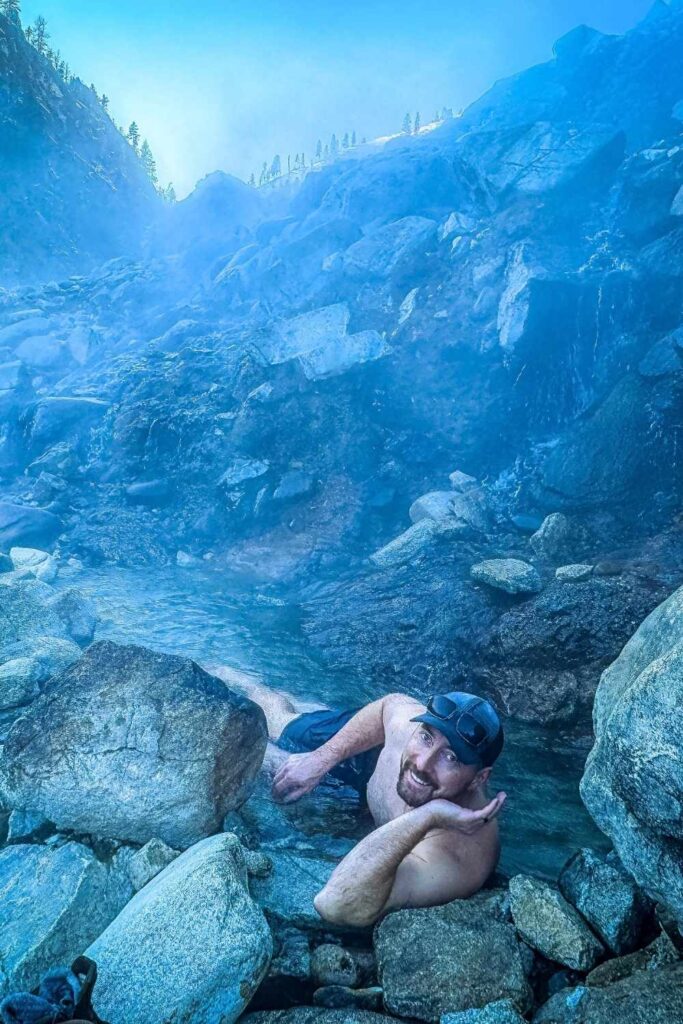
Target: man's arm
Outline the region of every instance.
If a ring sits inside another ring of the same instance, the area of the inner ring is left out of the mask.
[[[435,800],[409,811],[378,828],[358,844],[340,863],[314,901],[318,914],[331,923],[349,926],[369,926],[390,910],[408,906],[427,906],[441,904],[456,898],[469,896],[480,888],[488,873],[486,865],[473,868],[461,863],[456,854],[427,834],[436,829],[454,830],[470,836],[480,831],[498,814],[505,800],[505,793],[500,793],[481,810],[471,811],[445,800]]]
[[[290,756],[274,778],[273,795],[282,802],[293,802],[317,786],[326,773],[342,761],[385,743],[385,728],[393,713],[409,704],[419,705],[410,698],[399,694],[391,694],[364,707],[332,738],[314,751]]]

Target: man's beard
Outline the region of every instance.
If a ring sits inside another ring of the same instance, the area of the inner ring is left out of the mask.
[[[410,807],[420,807],[432,799],[436,787],[432,780],[422,772],[417,771],[409,761],[401,764],[396,788],[399,796]],[[426,783],[423,787],[418,787],[414,781],[410,780],[411,770],[417,779]]]

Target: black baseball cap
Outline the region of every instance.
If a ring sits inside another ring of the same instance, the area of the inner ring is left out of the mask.
[[[502,751],[504,740],[503,728],[494,706],[487,700],[469,693],[457,691],[429,697],[426,712],[410,720],[426,724],[436,729],[446,737],[453,751],[464,764],[491,767]]]

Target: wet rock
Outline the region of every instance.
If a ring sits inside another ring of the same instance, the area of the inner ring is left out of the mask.
[[[10,550],[10,555],[14,568],[19,571],[25,570],[43,582],[51,583],[56,579],[58,572],[58,565],[56,559],[47,552],[35,548],[13,547]]]
[[[325,943],[315,948],[311,957],[311,976],[316,987],[343,986],[352,988],[358,986],[360,979],[360,972],[352,953],[348,950],[341,946]]]
[[[526,876],[518,875],[510,881],[510,906],[513,919],[518,932],[527,943],[547,958],[575,970],[586,971],[591,969],[604,954],[604,948],[576,911],[557,890],[546,883]]]
[[[476,478],[459,470],[449,474],[449,480],[453,491],[463,493],[478,486],[478,482]]]
[[[79,843],[68,842],[56,848],[34,845],[12,845],[0,852],[0,890],[4,894],[0,906],[0,995],[12,990],[29,990],[37,985],[43,972],[56,965],[71,962],[114,918],[132,895],[132,890],[120,881],[119,877],[96,859],[92,851]]]
[[[453,492],[431,492],[420,497],[410,506],[409,515],[413,523],[431,519],[440,534],[457,534],[469,531],[482,532],[486,529],[487,519],[483,502],[478,495],[471,493]]]
[[[351,1014],[348,1009],[329,1009],[307,1006],[301,1006],[286,1010],[269,1011],[249,1013],[241,1019],[246,1024],[389,1024],[394,1021],[394,1017],[368,1011],[354,1010]]]
[[[0,781],[11,807],[30,807],[45,814],[61,829],[142,843],[159,837],[173,847],[184,848],[218,829],[225,812],[245,801],[258,771],[267,742],[263,712],[251,702],[235,694],[188,659],[154,653],[143,648],[104,642],[96,643],[13,724],[0,758]]]
[[[666,933],[662,933],[646,947],[629,954],[611,959],[593,969],[586,977],[586,985],[600,987],[612,984],[642,970],[654,970],[664,965],[678,962],[680,958],[678,951]]]
[[[436,240],[437,225],[435,221],[417,216],[409,216],[384,225],[369,233],[349,247],[344,254],[343,261],[344,271],[352,278],[366,280],[384,280],[397,275],[406,270],[410,263],[424,253],[431,243]]]
[[[254,899],[268,917],[282,925],[291,925],[297,928],[317,932],[338,930],[322,921],[313,904],[313,899],[327,882],[338,861],[334,856],[327,856],[318,849],[308,846],[303,842],[289,848],[285,847],[280,848],[268,847],[266,851],[273,864],[273,870],[264,878],[253,878],[251,884],[251,890]]]
[[[611,951],[616,954],[628,953],[635,949],[645,928],[653,922],[653,905],[641,892],[631,877],[623,868],[616,858],[603,859],[588,848],[576,853],[564,867],[559,877],[559,888],[563,895],[581,914]]]
[[[555,573],[556,579],[562,582],[581,582],[587,579],[592,575],[594,567],[588,564],[577,563],[563,566],[557,568]]]
[[[264,460],[256,460],[240,458],[235,460],[231,466],[226,470],[220,478],[219,484],[228,489],[238,487],[246,482],[262,476],[268,472],[269,468],[269,463]]]
[[[54,637],[34,637],[30,639],[6,646],[3,653],[7,659],[0,667],[0,711],[5,713],[2,717],[5,723],[18,716],[27,705],[39,696],[48,680],[66,670],[80,658],[81,650],[73,641]]]
[[[313,491],[313,478],[307,473],[302,470],[289,470],[281,479],[273,494],[273,499],[277,501],[287,501],[299,499],[307,496]]]
[[[676,964],[649,971],[639,971],[629,977],[603,988],[581,987],[563,991],[552,997],[533,1017],[533,1024],[631,1024],[683,1024],[683,964]]]
[[[54,611],[63,623],[72,639],[78,644],[85,645],[91,642],[94,636],[98,620],[98,615],[94,603],[78,589],[72,587],[57,593],[47,601],[47,607]]]
[[[392,350],[379,333],[373,330],[367,330],[345,336],[339,344],[327,345],[317,349],[311,349],[299,355],[298,360],[306,380],[315,381],[339,375],[364,364],[375,361],[391,354]]]
[[[48,837],[54,830],[52,825],[42,814],[28,810],[13,810],[9,817],[7,839],[7,844],[39,841]]]
[[[254,1009],[282,1008],[295,1005],[312,997],[313,987],[310,975],[311,958],[309,936],[305,933],[291,927],[279,928],[271,928],[273,933],[274,951],[267,973],[250,1005]]]
[[[0,501],[0,546],[6,549],[16,545],[49,544],[56,539],[62,528],[59,518],[51,513],[31,506],[19,505],[10,502]]]
[[[160,839],[152,839],[131,857],[127,867],[128,873],[135,892],[139,891],[174,860],[179,856],[179,851],[172,849]]]
[[[93,1001],[96,1012],[106,1020],[136,1024],[181,1020],[189,1024],[209,1024],[218,1020],[231,1024],[241,1014],[265,974],[272,954],[272,940],[266,921],[249,896],[245,866],[238,840],[230,834],[206,838],[177,858],[138,893],[85,953],[98,963],[98,980]]]
[[[683,835],[680,794],[683,789],[683,717],[680,712],[683,695],[683,648],[680,641],[683,624],[683,589],[678,590],[648,616],[611,666],[603,674],[596,695],[594,711],[595,744],[589,756],[581,785],[581,797],[600,828],[610,838],[624,867],[650,896],[667,907],[679,921],[683,921],[683,861],[680,854]]]
[[[554,580],[537,596],[505,612],[479,640],[470,670],[484,692],[494,700],[507,715],[538,723],[589,722],[593,700],[601,672],[617,655],[642,618],[666,595],[666,587],[648,579],[632,576],[621,578],[591,578],[570,585]]]
[[[162,507],[170,503],[173,495],[172,488],[169,481],[165,479],[157,479],[155,480],[138,482],[128,485],[125,489],[127,499],[131,504],[155,507]]]
[[[531,536],[529,542],[532,549],[538,557],[550,562],[555,562],[570,559],[577,554],[585,543],[585,536],[583,531],[575,521],[561,513],[553,513],[546,517],[537,532]]]
[[[434,908],[398,911],[389,915],[376,926],[374,939],[379,981],[384,990],[385,1006],[392,1013],[425,1021],[437,1021],[442,1014],[482,1007],[497,1000],[509,998],[518,1009],[525,1011],[531,1004],[531,993],[525,974],[521,947],[513,928],[499,917],[492,898],[480,896]]]
[[[339,985],[333,985],[317,989],[312,996],[314,1005],[330,1009],[345,1008],[355,1010],[381,1012],[383,1006],[383,993],[380,987],[356,989]]]
[[[506,999],[490,1003],[481,1009],[473,1009],[457,1013],[445,1013],[441,1018],[440,1024],[523,1024],[524,1019],[510,1000]]]
[[[0,573],[3,574],[14,571],[14,567],[12,561],[9,556],[3,553],[0,553]]]
[[[493,588],[505,591],[510,594],[536,593],[542,589],[541,580],[535,568],[522,560],[510,558],[503,559],[490,559],[473,565],[470,571],[471,578],[476,582],[484,583]]]
[[[109,407],[109,403],[98,398],[57,396],[43,398],[36,404],[30,427],[30,442],[36,453],[55,443],[69,441],[77,443],[84,440],[105,415]]]
[[[403,533],[383,547],[370,555],[370,561],[378,567],[383,569],[411,562],[418,557],[433,544],[437,534],[437,527],[432,519],[423,519],[415,524]]]

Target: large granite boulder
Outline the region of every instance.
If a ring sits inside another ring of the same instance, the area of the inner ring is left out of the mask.
[[[583,800],[599,827],[609,836],[625,868],[654,899],[663,903],[683,923],[683,676],[683,589],[679,589],[649,615],[612,665],[603,674],[597,691],[594,710],[595,744],[589,756],[580,788]]]
[[[525,1019],[517,1010],[512,1002],[506,999],[497,1001],[482,1008],[474,1009],[452,1014],[446,1014],[442,1016],[440,1024],[524,1024]]]
[[[552,997],[533,1018],[533,1024],[683,1024],[683,962],[653,970],[643,970],[604,988],[584,987],[563,990]]]
[[[0,851],[0,997],[13,990],[29,990],[38,984],[42,974],[51,967],[72,961],[116,916],[133,894],[132,887],[123,874],[97,860],[93,852],[79,843],[69,842],[56,848],[37,845],[12,845]]]
[[[590,849],[582,849],[573,856],[564,867],[559,877],[559,887],[563,895],[581,914],[611,951],[616,954],[628,953],[637,948],[641,935],[653,917],[653,905],[644,895],[613,854],[604,859]]]
[[[243,1011],[266,972],[272,952],[272,940],[266,921],[249,896],[245,861],[240,843],[233,835],[225,834],[205,839],[181,855],[152,880],[132,900],[86,952],[98,963],[98,981],[93,1000],[97,1014],[113,1024],[217,1024],[232,1024]]]
[[[246,1015],[242,1019],[243,1024],[390,1024],[396,1018],[374,1012],[361,1010],[335,1009],[325,1009],[312,1006],[301,1006],[290,1009],[254,1012]]]
[[[586,971],[594,967],[604,954],[603,947],[582,918],[557,890],[543,881],[518,874],[510,881],[510,908],[516,928],[525,941],[544,956],[573,970]]]
[[[424,909],[398,911],[389,915],[376,926],[374,938],[379,981],[384,990],[385,1007],[393,1014],[425,1021],[437,1021],[442,1014],[482,1007],[491,1002],[507,998],[520,1010],[525,1011],[531,1004],[531,992],[525,974],[522,948],[513,927],[504,920],[495,897],[485,894],[466,900],[456,900],[444,906]]]
[[[245,801],[261,763],[267,740],[265,718],[258,706],[233,692],[190,660],[156,653],[140,647],[101,642],[92,645],[78,662],[51,684],[11,729],[0,758],[0,784],[10,807],[28,807],[41,812],[61,829],[142,843],[156,837],[181,850],[219,829],[224,814]]]
[[[272,869],[265,877],[251,879],[251,889],[254,898],[269,919],[281,924],[292,925],[300,929],[319,931],[334,931],[335,928],[322,920],[313,905],[313,899],[326,884],[339,859],[328,855],[311,846],[301,842],[279,848],[263,847],[272,863]]]

